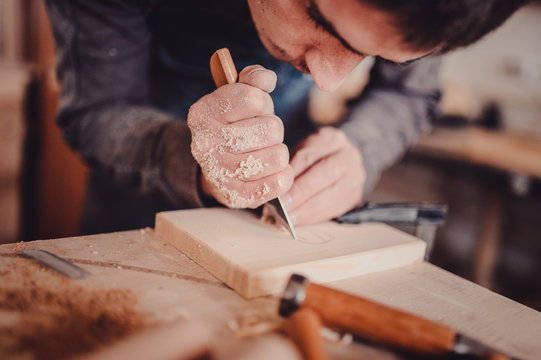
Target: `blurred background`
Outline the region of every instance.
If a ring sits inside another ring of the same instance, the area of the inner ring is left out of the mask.
[[[441,103],[443,115],[432,133],[423,137],[401,162],[385,172],[370,201],[375,202],[439,202],[449,205],[448,222],[438,230],[430,261],[441,267],[541,311],[541,40],[541,5],[537,2],[519,11],[501,28],[470,48],[445,56],[441,77],[444,94]],[[54,122],[59,88],[55,78],[54,45],[43,3],[39,0],[0,0],[0,243],[73,236],[78,235],[78,224],[85,192],[86,166],[65,145]],[[329,95],[313,90],[311,109],[313,119],[322,124],[331,124],[345,111],[345,102],[360,92],[367,80],[370,60],[362,63],[339,90]]]

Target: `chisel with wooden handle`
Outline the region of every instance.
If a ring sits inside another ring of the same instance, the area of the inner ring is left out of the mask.
[[[212,76],[217,87],[237,82],[238,76],[236,68],[229,51],[226,47],[218,50],[211,56],[210,65]],[[297,239],[296,233],[294,229],[293,225],[279,196],[264,205],[263,214],[268,214],[282,227],[286,229],[290,232],[294,239]]]
[[[510,360],[511,358],[496,351],[448,327],[396,309],[359,297],[320,285],[308,282],[308,278],[295,274],[290,278],[281,300],[279,311],[280,315],[286,317],[302,308],[310,309],[319,315],[324,325],[356,334],[361,337],[379,343],[412,352],[430,355],[460,354],[474,356],[487,360]]]

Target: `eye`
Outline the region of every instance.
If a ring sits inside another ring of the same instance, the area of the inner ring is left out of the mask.
[[[330,34],[328,30],[319,22],[313,16],[310,12],[307,12],[307,19],[316,29],[324,32],[328,34]]]
[[[360,52],[352,47],[349,43],[338,34],[334,28],[334,26],[330,23],[322,16],[317,7],[312,1],[305,9],[306,15],[307,20],[314,25],[315,29],[321,31],[340,42],[345,49],[350,52],[356,55],[364,57],[366,56]]]

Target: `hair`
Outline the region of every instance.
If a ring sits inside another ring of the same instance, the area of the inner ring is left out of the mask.
[[[515,11],[528,2],[528,0],[401,0],[358,0],[366,4],[391,15],[394,20],[392,25],[402,32],[402,39],[405,44],[417,49],[430,49],[437,48],[438,53],[443,53],[472,44],[499,26],[512,15]]]

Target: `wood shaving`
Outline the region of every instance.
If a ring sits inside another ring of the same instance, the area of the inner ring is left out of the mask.
[[[28,259],[2,256],[0,260],[0,325],[0,358],[5,359],[19,358],[30,359],[63,359],[87,352],[106,345],[146,327],[145,315],[136,309],[138,299],[134,292],[127,290],[103,289],[90,288],[79,285],[78,281],[69,279]]]

